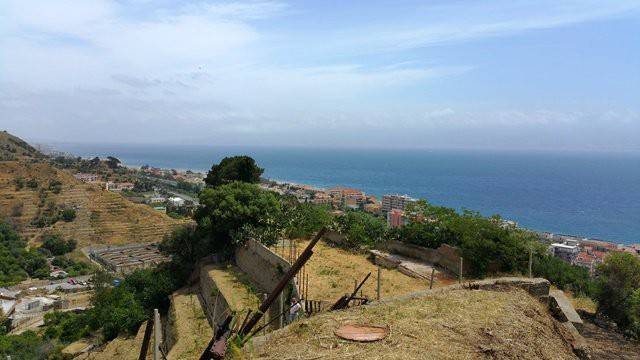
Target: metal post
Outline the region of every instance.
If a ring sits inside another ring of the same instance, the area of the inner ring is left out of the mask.
[[[381,296],[381,268],[379,264],[377,267],[377,300],[380,300]]]
[[[266,324],[267,320],[265,316],[263,316],[263,324],[264,328],[263,329],[263,335],[266,335],[266,326],[264,326],[265,324]],[[267,300],[268,294],[265,293],[263,296],[263,301]]]
[[[354,277],[354,291],[356,291],[358,284],[357,278],[356,280]]]
[[[433,285],[434,276],[435,270],[436,269],[432,267],[432,271],[431,273],[429,289],[432,289]]]
[[[160,316],[158,310],[159,309],[154,309],[154,338],[153,359],[156,360],[160,360],[161,356],[160,350],[161,334],[161,329]]]
[[[529,257],[529,278],[533,278],[532,273],[532,268],[533,254],[533,250],[531,247]]]
[[[460,261],[459,274],[459,282],[461,285],[463,278],[463,259],[464,258],[460,257]]]
[[[279,328],[283,328],[284,326],[284,293],[281,293],[279,299],[279,307],[280,311],[279,322]]]

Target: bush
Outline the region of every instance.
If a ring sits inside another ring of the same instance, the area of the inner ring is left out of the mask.
[[[61,213],[61,215],[62,219],[66,222],[70,222],[74,220],[76,217],[76,210],[72,208],[64,208]]]
[[[596,299],[598,303],[598,312],[605,315],[616,322],[621,328],[626,329],[629,335],[640,339],[640,259],[631,254],[625,253],[614,253],[606,257],[605,261],[598,269],[600,275],[598,283],[599,287]]]
[[[542,277],[547,279],[560,289],[564,290],[571,291],[575,294],[589,297],[593,297],[596,292],[596,284],[591,278],[588,270],[582,267],[572,265],[556,257],[549,255],[543,255],[536,258],[533,264],[533,272],[536,277]]]
[[[32,189],[36,189],[38,187],[38,183],[36,179],[34,178],[30,178],[26,183],[27,187],[31,188]]]
[[[15,185],[15,190],[18,191],[19,191],[24,188],[25,184],[25,180],[22,176],[18,176],[14,181]]]

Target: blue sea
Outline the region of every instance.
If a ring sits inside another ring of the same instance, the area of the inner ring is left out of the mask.
[[[175,145],[113,145],[55,144],[54,149],[85,157],[110,155],[118,158],[127,165],[136,166],[147,164],[158,167],[205,171],[225,156],[245,154],[252,156],[265,171],[264,175],[271,179],[312,185],[325,188],[339,185],[356,188],[378,196],[391,193],[407,194],[417,198],[423,198],[434,204],[480,211],[484,215],[500,214],[504,218],[516,221],[521,226],[535,230],[576,235],[629,244],[640,243],[640,153],[572,153],[485,151],[348,149],[250,147]]]

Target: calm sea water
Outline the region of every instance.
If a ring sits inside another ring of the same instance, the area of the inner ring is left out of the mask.
[[[374,195],[400,193],[426,199],[433,204],[477,210],[486,215],[498,214],[530,229],[585,236],[630,244],[640,242],[640,154],[488,152],[465,151],[317,149],[250,147],[167,146],[137,145],[94,145],[58,144],[54,148],[84,157],[114,155],[128,165],[140,166],[147,163],[153,166],[181,169],[207,170],[225,156],[247,154],[255,158],[268,178],[312,185],[325,188],[339,185],[357,188]]]

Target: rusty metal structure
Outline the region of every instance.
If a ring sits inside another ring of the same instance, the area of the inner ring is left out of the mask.
[[[349,303],[355,300],[359,301],[358,305],[362,305],[368,303],[368,299],[364,297],[356,297],[357,293],[371,275],[370,271],[365,277],[354,289],[351,295],[345,295],[340,298],[330,309],[330,311],[340,310],[349,307]]]

